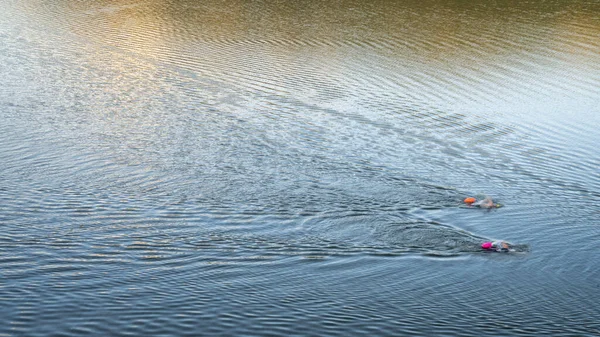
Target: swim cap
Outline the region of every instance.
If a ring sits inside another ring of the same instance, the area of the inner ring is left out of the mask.
[[[464,199],[464,202],[467,203],[473,203],[477,200],[475,198],[471,197],[466,197],[468,198]]]
[[[482,243],[481,247],[484,249],[488,249],[492,248],[492,242],[485,242],[483,243]]]

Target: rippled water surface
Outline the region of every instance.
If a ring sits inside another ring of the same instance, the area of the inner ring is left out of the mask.
[[[0,336],[160,335],[287,336],[476,336],[600,336],[600,147],[600,3],[596,1],[310,1],[2,0],[0,10]],[[464,197],[491,195],[505,207],[487,210],[462,206]],[[505,254],[481,252],[480,242],[497,238],[513,243],[516,252]]]

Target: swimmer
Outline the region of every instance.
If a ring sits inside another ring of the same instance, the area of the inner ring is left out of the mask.
[[[496,241],[492,242],[485,242],[481,244],[482,249],[490,251],[503,252],[507,252],[512,251],[512,250],[509,245],[509,244],[503,241]]]
[[[487,198],[472,204],[475,206],[477,206],[481,208],[493,208],[495,204],[494,204],[493,200],[489,197],[485,197]]]
[[[472,206],[489,209],[492,208],[498,208],[502,206],[498,203],[494,203],[491,197],[486,197],[485,199],[478,201],[474,198],[473,197],[469,197],[464,200],[464,202],[470,206]]]

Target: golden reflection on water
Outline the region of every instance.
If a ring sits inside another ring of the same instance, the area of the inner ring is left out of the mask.
[[[504,41],[503,51],[555,40],[555,36],[570,32],[584,43],[598,47],[598,34],[600,27],[597,17],[600,7],[599,3],[560,1],[539,5],[514,1],[488,2],[454,1],[450,2],[428,1],[397,2],[393,1],[340,1],[335,3],[316,1],[291,2],[255,1],[200,2],[184,1],[155,1],[131,2],[115,1],[85,2],[63,1],[58,3],[56,11],[74,15],[68,18],[73,32],[99,38],[107,42],[120,42],[125,47],[136,41],[139,45],[150,42],[146,40],[163,40],[163,44],[173,42],[236,40],[267,41],[312,41],[326,43],[365,43],[387,39],[391,45],[381,45],[382,50],[391,47],[414,47],[425,56],[435,57],[451,55],[466,44],[476,44],[480,52],[486,53],[485,47]]]
[[[311,101],[317,100],[314,87],[327,87],[332,96],[367,96],[381,90],[381,83],[387,83],[389,91],[415,96],[423,101],[456,102],[490,101],[500,96],[512,101],[521,94],[529,96],[563,94],[567,87],[573,87],[589,97],[597,94],[600,53],[600,3],[583,1],[556,1],[540,4],[515,1],[359,1],[345,0],[334,2],[310,1],[175,1],[112,1],[64,1],[42,4],[38,1],[27,1],[22,5],[30,12],[52,18],[52,11],[71,32],[102,47],[115,48],[143,67],[170,66],[207,78],[234,83],[279,95],[295,92]]]

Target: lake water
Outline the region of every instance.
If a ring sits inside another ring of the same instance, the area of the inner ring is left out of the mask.
[[[2,0],[0,10],[0,336],[479,336],[599,336],[600,332],[600,5],[599,1],[356,1],[30,0]],[[465,207],[464,197],[491,195],[505,207],[489,210]],[[483,253],[478,245],[493,238],[514,243],[515,253]]]

